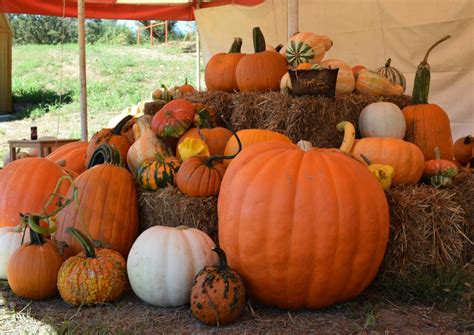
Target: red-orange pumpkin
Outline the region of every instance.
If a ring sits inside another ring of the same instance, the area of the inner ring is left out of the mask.
[[[474,138],[469,135],[464,137],[457,139],[454,145],[454,154],[456,159],[461,165],[466,166],[469,162],[469,161],[473,159],[474,155]],[[474,166],[474,162],[470,164],[472,168]]]
[[[253,31],[255,53],[243,56],[239,62],[236,69],[236,80],[240,91],[278,91],[280,88],[280,82],[281,78],[287,71],[287,63],[285,57],[275,51],[266,50],[265,40],[260,28],[256,27]]]
[[[179,138],[193,123],[195,111],[194,106],[188,101],[184,99],[175,99],[168,103],[159,111],[153,116],[151,127],[155,135],[162,137]]]
[[[77,173],[78,174],[82,173],[86,168],[85,162],[86,158],[86,154],[88,146],[87,142],[77,142],[69,143],[60,147],[47,156],[46,159],[56,162],[62,160],[66,161],[64,167]]]
[[[212,56],[206,66],[205,73],[205,82],[208,90],[211,91],[217,90],[231,92],[238,91],[238,87],[235,74],[238,62],[246,55],[241,53],[242,39],[240,38],[235,38],[231,47],[229,53],[219,53]]]
[[[374,278],[382,261],[388,240],[389,226],[389,215],[387,202],[383,189],[367,168],[360,163],[335,149],[318,149],[300,150],[296,145],[282,142],[266,142],[256,144],[242,151],[230,164],[223,179],[218,202],[219,234],[220,247],[226,250],[229,265],[241,274],[254,301],[283,308],[317,308],[353,298],[362,292]]]

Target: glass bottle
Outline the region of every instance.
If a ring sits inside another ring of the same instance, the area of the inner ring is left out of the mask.
[[[30,128],[30,136],[31,140],[37,140],[37,128],[35,120],[35,118],[32,118],[32,120]]]

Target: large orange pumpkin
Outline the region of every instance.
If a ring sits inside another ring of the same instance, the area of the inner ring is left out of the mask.
[[[65,168],[69,169],[79,174],[85,171],[86,167],[85,162],[86,158],[86,154],[88,146],[88,143],[79,141],[77,142],[69,143],[60,147],[47,156],[46,159],[56,162],[61,160],[65,160]]]
[[[220,247],[226,250],[230,266],[241,274],[252,298],[261,303],[282,308],[318,308],[354,298],[368,286],[374,277],[382,261],[388,240],[389,226],[389,215],[387,202],[383,189],[364,165],[335,149],[318,149],[300,150],[296,145],[280,142],[266,142],[254,145],[242,151],[230,164],[223,179],[218,202],[219,234]]]
[[[42,212],[42,208],[49,195],[53,192],[60,178],[67,173],[57,164],[45,158],[32,157],[14,161],[0,171],[0,227],[7,226],[17,226],[20,222],[20,213],[38,213]],[[65,195],[69,186],[69,183],[64,183],[59,190],[59,193]],[[54,200],[46,210],[47,213],[57,208]]]
[[[427,52],[424,58],[417,68],[412,96],[412,106],[406,106],[403,110],[407,124],[406,131],[406,140],[415,144],[420,148],[423,153],[425,160],[430,160],[435,159],[435,148],[438,147],[441,153],[441,159],[454,160],[454,149],[449,118],[446,112],[442,108],[435,104],[428,104],[428,97],[430,82],[430,67],[427,61],[429,54],[433,48],[451,36],[446,36],[433,45]]]
[[[99,240],[112,249],[118,251],[126,258],[131,247],[138,233],[138,211],[137,196],[134,179],[130,173],[124,168],[108,163],[109,158],[97,153],[103,147],[99,147],[91,161],[91,167],[74,180],[78,190],[79,207],[72,204],[59,213],[57,218],[58,228],[56,235],[56,239],[65,241],[72,247],[76,254],[82,250],[81,246],[73,237],[65,233],[68,227],[78,228],[89,235],[92,239]],[[70,189],[68,196],[72,195]]]
[[[182,135],[178,143],[178,145],[182,143],[187,138],[194,138],[199,139],[205,142],[208,147],[210,155],[223,155],[227,143],[229,139],[232,135],[231,131],[225,128],[221,127],[214,128],[206,129],[193,128],[189,129],[186,133]]]
[[[238,91],[238,87],[235,74],[237,65],[241,58],[246,55],[241,52],[242,38],[235,38],[231,47],[229,53],[218,53],[211,57],[205,68],[205,81],[208,91],[217,90],[231,92]]]
[[[254,144],[262,142],[271,141],[280,141],[288,143],[292,143],[291,139],[285,135],[274,131],[259,129],[245,129],[237,132],[237,134],[241,142],[242,150],[249,147]],[[225,147],[224,154],[226,156],[230,156],[238,153],[239,149],[239,145],[237,140],[235,136],[232,136],[228,141]],[[223,161],[225,166],[229,165],[231,160],[227,159]]]
[[[240,91],[278,91],[280,88],[280,81],[283,74],[287,72],[287,63],[285,57],[275,51],[267,50],[266,51],[265,40],[260,28],[256,27],[253,31],[255,53],[246,55],[242,57],[237,66],[236,71],[236,80]]]

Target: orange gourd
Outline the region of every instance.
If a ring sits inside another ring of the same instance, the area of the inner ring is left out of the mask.
[[[469,162],[469,161],[473,159],[474,155],[474,140],[472,136],[469,135],[464,137],[457,139],[454,145],[454,154],[456,159],[462,166],[466,166]],[[471,167],[474,166],[474,162],[471,162]]]
[[[86,167],[85,162],[86,158],[86,154],[88,146],[88,143],[79,141],[77,142],[69,143],[58,148],[51,153],[45,158],[55,162],[62,160],[66,161],[64,167],[73,171],[79,174],[85,171]]]
[[[274,141],[256,144],[243,150],[230,164],[223,179],[218,202],[219,244],[226,252],[230,266],[242,276],[253,301],[282,308],[318,308],[354,298],[368,286],[375,276],[382,261],[388,240],[389,226],[389,215],[387,201],[382,187],[364,165],[335,149],[311,149],[304,145],[305,151],[293,144]]]
[[[205,83],[209,91],[213,91],[216,90],[230,92],[238,91],[238,87],[236,79],[236,70],[238,63],[245,55],[240,52],[242,44],[242,38],[235,38],[231,47],[229,53],[218,53],[211,57],[205,68]]]
[[[280,80],[284,73],[287,72],[287,64],[286,60],[282,55],[275,51],[266,50],[265,44],[265,40],[260,28],[255,27],[253,31],[255,53],[243,56],[239,62],[236,69],[236,79],[238,87],[240,91],[257,91],[261,92],[270,91],[278,91],[280,87]]]
[[[355,89],[357,93],[369,94],[378,96],[395,95],[402,95],[405,89],[400,85],[392,85],[389,79],[378,73],[365,69],[359,69],[356,75]]]
[[[69,206],[58,214],[57,220],[58,224],[57,239],[67,242],[77,254],[82,250],[81,245],[65,232],[68,227],[75,227],[86,233],[92,238],[103,242],[107,246],[119,252],[126,257],[138,233],[138,203],[134,179],[127,169],[114,165],[114,158],[119,154],[114,154],[109,145],[102,145],[97,149],[92,158],[89,169],[76,178],[75,183],[78,189],[78,206]],[[69,190],[68,195],[73,191]]]

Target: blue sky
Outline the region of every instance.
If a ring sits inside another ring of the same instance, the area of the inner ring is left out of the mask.
[[[194,32],[195,22],[193,21],[178,21],[177,25],[177,29],[184,33],[185,33],[190,30]],[[119,24],[124,24],[133,29],[135,29],[136,25],[137,25],[137,21],[133,20],[118,20]]]

